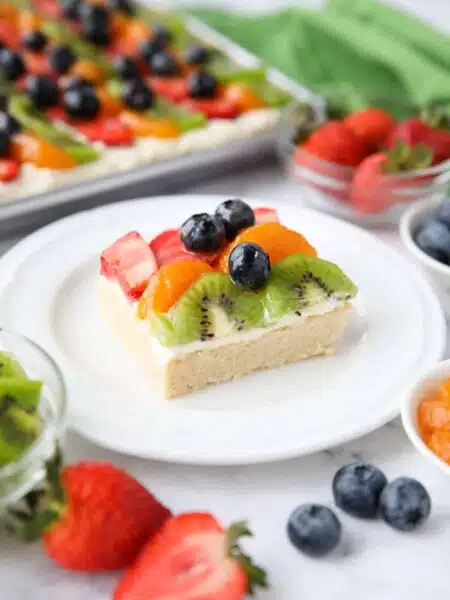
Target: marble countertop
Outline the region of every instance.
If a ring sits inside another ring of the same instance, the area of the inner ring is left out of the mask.
[[[126,468],[176,511],[199,510],[214,511],[225,523],[247,517],[256,536],[248,545],[248,550],[269,570],[271,589],[256,596],[261,600],[350,600],[422,600],[449,595],[448,559],[450,552],[450,481],[416,452],[407,439],[398,419],[371,434],[344,446],[304,458],[265,465],[243,467],[211,468],[169,465],[126,457],[95,447],[74,434],[67,435],[66,454],[69,461],[97,458],[110,460]],[[363,522],[341,515],[344,531],[344,542],[338,552],[325,559],[313,560],[300,555],[289,545],[285,532],[286,519],[294,507],[304,502],[315,501],[331,505],[331,478],[339,466],[356,459],[371,461],[384,469],[388,477],[407,475],[419,478],[429,489],[433,502],[433,512],[429,521],[418,533],[398,534],[381,522]],[[4,538],[0,543],[0,600],[109,600],[115,576],[88,577],[67,573],[53,566],[40,550],[39,545],[27,548]],[[301,204],[298,187],[285,179],[276,165],[212,181],[192,189],[184,190],[282,200]],[[450,6],[447,0],[399,0],[399,4],[408,6],[436,23],[450,22]],[[375,230],[375,235],[402,252],[401,243],[395,230]],[[0,255],[18,239],[0,241]],[[265,8],[268,2],[257,2],[249,5]]]

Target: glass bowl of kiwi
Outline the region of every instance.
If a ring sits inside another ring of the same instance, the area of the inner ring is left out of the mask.
[[[48,476],[48,470],[59,461],[59,446],[65,429],[67,402],[66,388],[60,369],[43,348],[23,335],[0,328],[0,522],[4,522],[11,508],[19,506],[18,514],[32,508],[26,504],[32,502],[33,496],[32,491],[38,489]]]
[[[419,121],[432,132],[431,122],[438,109],[427,108],[421,109],[408,106],[397,106],[390,102],[391,114],[385,107],[388,102],[381,100],[368,107],[350,110],[345,109],[324,99],[322,103],[293,102],[284,109],[279,125],[277,139],[277,151],[286,173],[299,184],[299,194],[304,203],[317,209],[365,226],[397,225],[408,206],[414,202],[445,197],[450,181],[450,159],[437,160],[437,155],[427,141],[411,145],[394,136],[408,138],[409,132],[401,129],[407,121],[417,121],[410,126],[412,132]],[[392,128],[385,142],[373,146],[361,145],[359,158],[357,148],[350,148],[350,141],[342,143],[342,139],[349,127],[347,119],[360,115],[363,111],[370,115],[370,111],[375,111],[374,120],[381,113],[392,119]],[[450,158],[450,119],[446,147]],[[343,159],[329,160],[322,157],[334,154]],[[318,131],[323,131],[321,137],[316,136],[311,144],[311,137]],[[344,164],[347,159],[350,164]]]

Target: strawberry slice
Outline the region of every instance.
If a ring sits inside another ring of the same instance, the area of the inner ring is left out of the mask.
[[[152,76],[147,79],[148,83],[156,94],[174,102],[180,102],[188,98],[189,94],[186,79],[182,77],[160,77]]]
[[[158,265],[160,267],[166,264],[182,260],[188,260],[197,259],[208,263],[213,264],[219,256],[220,252],[201,253],[202,252],[192,252],[186,249],[180,238],[179,229],[171,229],[163,232],[154,238],[150,243],[150,247],[154,254]]]
[[[99,141],[108,146],[127,146],[132,145],[134,139],[130,128],[126,125],[118,118],[100,118],[85,124],[73,126],[90,141],[93,142]]]
[[[260,207],[253,210],[255,218],[255,224],[257,225],[268,222],[279,222],[278,215],[276,209],[270,208]]]
[[[60,19],[62,15],[62,11],[59,3],[54,0],[33,0],[34,7],[48,17],[54,19]]]
[[[113,595],[114,600],[242,600],[247,592],[252,593],[256,586],[267,587],[266,573],[254,564],[249,557],[243,554],[238,544],[239,537],[251,535],[245,523],[237,523],[227,530],[223,529],[212,515],[201,513],[188,513],[169,519],[144,548],[134,565],[128,571],[120,582]]]
[[[20,171],[20,163],[13,159],[7,158],[3,158],[5,159],[0,159],[0,182],[5,183],[12,181],[16,179]]]
[[[210,119],[233,119],[237,117],[240,111],[238,105],[231,100],[224,98],[202,99],[198,99],[188,98],[181,103],[190,110],[202,113]]]
[[[140,299],[152,276],[157,270],[157,266],[154,254],[144,239],[138,232],[132,231],[115,242],[105,250],[101,256],[101,274],[109,279],[117,281],[126,295],[132,300],[136,300]]]
[[[56,79],[56,74],[52,70],[48,62],[47,54],[34,52],[30,51],[22,51],[22,57],[24,61],[27,73],[27,74],[40,75],[50,76],[54,79]]]
[[[13,24],[7,21],[2,20],[0,23],[0,41],[7,47],[13,50],[20,48],[21,42],[21,38],[19,29]]]

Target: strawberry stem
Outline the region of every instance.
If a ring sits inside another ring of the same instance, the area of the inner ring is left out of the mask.
[[[228,554],[239,563],[247,576],[248,588],[248,593],[252,596],[258,587],[267,588],[268,584],[267,575],[266,571],[255,564],[250,556],[245,554],[238,543],[241,538],[254,536],[248,527],[247,522],[243,521],[232,524],[228,529]]]

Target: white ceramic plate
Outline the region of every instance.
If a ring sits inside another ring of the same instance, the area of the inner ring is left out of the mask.
[[[194,212],[211,211],[225,198],[210,196],[172,196],[111,205],[63,219],[29,236],[0,260],[0,313],[3,324],[27,334],[50,352],[64,372],[70,392],[71,426],[100,445],[125,453],[169,461],[210,464],[233,464],[269,461],[310,453],[348,441],[379,427],[397,414],[406,387],[416,371],[436,362],[444,352],[445,324],[439,304],[426,281],[404,259],[362,230],[319,213],[274,203],[283,223],[304,233],[323,257],[337,262],[361,288],[351,320],[334,356],[309,360],[210,388],[170,403],[154,397],[152,387],[101,319],[97,309],[95,291],[99,255],[106,245],[132,228],[150,236],[177,225]]]

